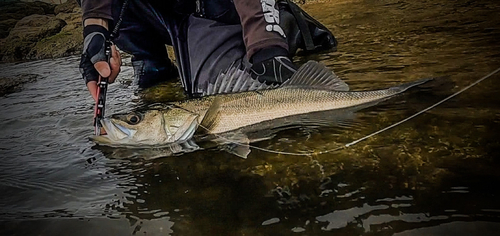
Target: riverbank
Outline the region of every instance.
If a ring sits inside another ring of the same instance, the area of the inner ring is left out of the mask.
[[[64,1],[50,1],[56,4],[52,4],[44,2],[38,1],[29,2],[16,0],[5,0],[0,3],[0,62],[9,62],[63,57],[80,53],[82,49],[83,36],[82,35],[81,9],[75,0],[70,0],[58,5],[57,3]],[[307,4],[311,3],[326,2],[323,0],[295,0],[299,4]]]
[[[58,5],[41,2],[23,2],[17,1],[4,1],[0,3],[0,56],[1,62],[9,62],[25,60],[32,60],[50,58],[56,58],[71,55],[78,53],[82,50],[82,41],[83,41],[81,21],[81,10],[76,1],[71,0]]]

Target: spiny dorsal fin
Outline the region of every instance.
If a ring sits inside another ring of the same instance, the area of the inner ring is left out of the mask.
[[[220,108],[221,98],[219,98],[215,97],[211,105],[205,114],[201,122],[200,121],[200,126],[197,131],[197,133],[205,134],[210,132],[216,123],[219,115],[220,115],[219,106]]]
[[[348,85],[333,73],[333,71],[329,70],[322,64],[315,61],[308,61],[307,63],[303,64],[291,78],[283,83],[280,87],[303,87],[316,88],[324,90],[349,91]]]
[[[205,89],[203,89],[203,96],[219,94],[223,94],[243,92],[259,90],[276,88],[276,85],[267,85],[256,80],[251,77],[247,69],[245,69],[245,66],[239,63],[234,63],[228,67],[225,71],[221,72],[214,81],[207,83]]]

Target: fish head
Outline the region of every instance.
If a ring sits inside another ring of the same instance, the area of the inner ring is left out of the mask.
[[[137,146],[152,145],[152,146],[169,144],[182,141],[186,141],[192,137],[198,126],[198,114],[193,113],[184,109],[174,106],[164,106],[159,109],[148,109],[144,111],[135,111],[119,114],[115,114],[110,117],[101,120],[101,123],[106,133],[105,135],[95,136],[92,138],[95,142],[106,145],[131,146]]]

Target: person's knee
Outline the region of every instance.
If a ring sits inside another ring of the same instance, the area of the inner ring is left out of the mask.
[[[176,66],[167,58],[159,60],[160,59],[147,59],[143,58],[139,60],[135,58],[132,61],[132,65],[134,69],[134,80],[137,85],[141,88],[146,88],[151,87],[160,83],[174,79],[178,77],[178,72]]]

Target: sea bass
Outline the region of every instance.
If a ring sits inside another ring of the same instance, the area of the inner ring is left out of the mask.
[[[101,121],[107,135],[96,136],[92,139],[101,145],[116,146],[141,147],[166,145],[178,142],[184,142],[199,134],[225,134],[237,131],[241,128],[276,119],[315,112],[339,109],[360,106],[370,106],[403,92],[412,87],[425,83],[431,79],[424,79],[385,89],[366,91],[349,91],[348,85],[323,65],[314,61],[310,61],[301,66],[292,77],[277,88],[264,90],[224,94],[220,94],[150,107],[144,111],[134,111],[124,114],[116,114]],[[248,152],[239,155],[246,156]]]

